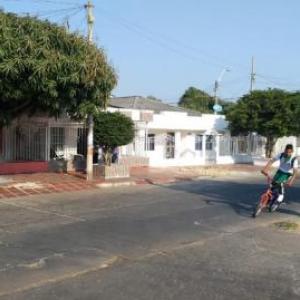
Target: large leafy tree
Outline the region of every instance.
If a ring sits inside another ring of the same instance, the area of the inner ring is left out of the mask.
[[[110,161],[112,150],[116,147],[126,145],[132,142],[135,135],[135,129],[133,121],[128,117],[118,112],[107,112],[101,111],[94,115],[94,141],[95,145],[100,145],[103,151],[105,163],[108,164]]]
[[[214,98],[206,92],[200,89],[198,89],[194,87],[189,87],[180,98],[178,105],[182,107],[198,111],[204,113],[213,113],[213,107],[215,103]],[[231,103],[223,100],[219,98],[219,104],[222,105],[224,111],[226,111],[231,107]]]
[[[299,125],[300,99],[299,93],[290,93],[286,91],[278,89],[268,89],[255,91],[240,98],[227,114],[227,119],[229,122],[229,127],[233,135],[246,135],[255,132],[267,138],[266,149],[266,156],[269,157],[272,155],[273,148],[278,138],[291,135],[298,135],[300,131]]]
[[[182,107],[194,110],[199,111],[203,113],[209,113],[213,112],[213,108],[214,102],[213,97],[212,97],[207,93],[206,92],[201,90],[194,87],[189,87],[180,98],[178,105]]]
[[[75,33],[70,33],[63,27],[30,17],[20,17],[14,14],[0,12],[0,108],[0,126],[7,124],[14,118],[23,113],[32,114],[41,111],[51,116],[58,116],[63,112],[74,118],[83,118],[86,113],[90,112],[100,105],[105,106],[111,91],[116,86],[116,76],[114,70],[108,63],[103,50],[89,44],[86,39]]]

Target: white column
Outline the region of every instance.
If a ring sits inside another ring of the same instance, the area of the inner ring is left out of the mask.
[[[218,161],[220,154],[220,135],[216,135],[215,138],[215,142],[216,140],[215,145],[216,161],[217,164],[218,162]]]
[[[145,145],[145,130],[143,129],[139,129],[137,132],[135,140],[135,155],[140,156],[144,156],[143,154],[145,153],[144,149]]]
[[[179,132],[175,132],[175,158],[176,160],[180,160],[181,148],[182,148],[181,133]]]
[[[202,141],[202,155],[204,164],[205,164],[206,158],[206,136],[207,135],[203,134]]]

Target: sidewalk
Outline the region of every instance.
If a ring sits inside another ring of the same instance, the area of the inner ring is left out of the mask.
[[[204,176],[224,176],[229,174],[233,175],[237,175],[246,174],[244,175],[255,174],[261,170],[261,166],[245,165],[214,165],[210,166],[188,167],[179,167],[157,168],[131,168],[131,177],[139,183],[161,184],[182,181],[188,181],[198,179]]]
[[[25,174],[13,175],[1,176],[2,178],[7,179],[5,183],[0,185],[0,198],[8,198],[17,197],[40,194],[45,194],[63,192],[71,192],[83,190],[95,187],[95,182],[89,183],[84,179],[74,176],[66,174],[48,173],[36,173],[34,174]]]
[[[219,165],[217,166],[189,167],[179,167],[157,168],[140,167],[132,168],[130,178],[105,181],[100,179],[90,182],[86,182],[85,175],[79,174],[68,174],[46,173],[26,174],[1,176],[0,187],[0,198],[9,198],[43,194],[80,191],[95,188],[112,188],[115,186],[150,184],[165,184],[183,181],[197,180],[204,176],[224,176],[230,174],[257,174],[261,167],[246,165]]]

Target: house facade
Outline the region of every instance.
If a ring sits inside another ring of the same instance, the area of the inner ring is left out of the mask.
[[[147,157],[149,160],[149,165],[158,167],[167,166],[189,166],[215,164],[252,163],[254,155],[263,155],[263,139],[257,136],[238,138],[231,137],[227,129],[228,124],[223,115],[204,114],[169,105],[158,100],[140,97],[122,97],[110,99],[110,111],[118,111],[128,116],[135,122],[136,132],[136,136],[133,142],[129,145],[120,148],[120,152],[121,156],[132,156]]]
[[[190,166],[220,164],[247,163],[265,163],[265,138],[255,135],[244,137],[231,137],[227,129],[228,123],[223,115],[205,114],[170,105],[157,100],[140,97],[121,97],[110,99],[109,111],[113,112],[118,111],[130,117],[135,123],[136,134],[132,143],[119,148],[121,161],[130,164],[147,164],[155,167],[178,166]],[[38,172],[61,169],[67,171],[84,170],[86,153],[86,129],[84,123],[75,122],[66,117],[55,119],[43,115],[28,117],[24,115],[12,122],[9,127],[0,128],[0,175],[5,174],[31,172]],[[300,142],[298,137],[283,137],[276,142],[274,153],[282,152],[287,143],[293,144],[299,156],[300,152]]]
[[[16,119],[7,127],[0,128],[0,174],[30,172],[38,172],[50,170],[55,170],[59,163],[58,162],[60,158],[65,160],[64,170],[77,168],[74,164],[74,157],[82,155],[84,161],[84,156],[86,149],[86,131],[83,123],[73,121],[66,117],[56,119],[41,115],[32,117],[25,116]]]

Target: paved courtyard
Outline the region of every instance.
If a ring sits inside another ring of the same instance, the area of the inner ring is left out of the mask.
[[[296,226],[287,231],[275,225],[284,221],[299,223],[300,209],[300,184],[290,190],[287,195],[288,205],[283,206],[279,212],[272,214],[266,213],[254,220],[250,216],[254,202],[265,187],[263,179],[253,175],[249,177],[204,178],[194,181],[164,185],[158,184],[116,188],[112,190],[92,189],[81,191],[56,194],[33,195],[28,197],[0,199],[0,299],[65,299],[154,300],[245,299],[300,299],[300,230]]]

